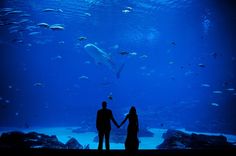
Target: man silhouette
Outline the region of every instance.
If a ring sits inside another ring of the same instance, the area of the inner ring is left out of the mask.
[[[104,101],[102,103],[102,109],[98,110],[97,115],[96,123],[96,127],[98,131],[99,142],[98,149],[98,150],[102,150],[103,148],[103,138],[105,134],[105,138],[106,150],[108,150],[110,149],[109,140],[111,128],[111,125],[110,120],[112,120],[115,125],[119,128],[119,126],[115,120],[113,116],[112,111],[109,109],[107,109],[107,103],[108,102]]]

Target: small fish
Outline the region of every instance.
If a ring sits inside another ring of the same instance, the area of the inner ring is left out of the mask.
[[[23,12],[19,10],[13,10],[15,11],[11,11],[4,14],[4,16],[12,14],[19,14]]]
[[[80,76],[79,79],[83,79],[88,80],[88,77],[83,75],[84,76]]]
[[[211,103],[212,106],[214,106],[218,107],[220,105],[216,103]]]
[[[31,21],[28,19],[23,19],[19,21],[18,24],[20,24],[25,23]]]
[[[176,42],[175,43],[174,41],[170,43],[174,46],[176,46]]]
[[[144,54],[145,55],[140,56],[139,58],[143,59],[148,58],[148,56]]]
[[[57,10],[55,9],[49,8],[45,8],[47,9],[43,9],[42,12],[57,12]]]
[[[30,14],[21,14],[20,17],[30,17]]]
[[[133,10],[133,8],[128,6],[124,8],[128,10]]]
[[[13,11],[13,8],[3,8],[2,7],[1,12],[8,12]]]
[[[57,30],[64,30],[64,27],[60,25],[56,24],[52,25],[49,27],[49,28],[56,31]]]
[[[56,9],[47,8],[41,11],[46,12],[56,11],[54,10]]]
[[[64,44],[66,42],[62,41],[57,42],[60,44]]]
[[[171,65],[175,63],[172,61],[169,62],[170,66]]]
[[[132,52],[131,54],[130,52],[130,55],[135,56],[138,54],[136,52]]]
[[[39,28],[36,26],[27,26],[26,29],[30,31],[32,31],[34,29]]]
[[[112,92],[108,95],[108,99],[111,100],[113,99]]]
[[[42,32],[32,32],[27,35],[33,36],[31,35],[37,35],[41,33]]]
[[[126,51],[122,51],[118,54],[124,55],[128,55],[130,53]]]
[[[59,10],[57,11],[62,13],[64,11],[61,9],[57,9]]]
[[[204,68],[207,67],[203,64],[201,63],[197,65],[200,67]]]
[[[45,23],[38,23],[37,26],[44,28],[49,28],[50,27],[49,24]]]
[[[121,11],[123,12],[121,13],[128,13],[132,11],[129,11],[131,10],[125,9]]]
[[[222,94],[224,92],[220,91],[216,90],[218,91],[213,91],[213,93],[218,94]]]
[[[210,87],[210,85],[208,84],[201,84],[202,87]]]
[[[81,41],[88,39],[86,38],[88,37],[81,36],[81,38],[80,36],[78,40]]]
[[[37,82],[38,83],[34,83],[33,86],[38,87],[43,87],[44,86],[43,83]]]
[[[235,91],[235,89],[233,88],[228,88],[225,90],[230,91]]]
[[[52,58],[52,60],[58,60],[62,59],[62,56],[60,55],[57,56]]]
[[[216,59],[217,55],[217,54],[218,53],[214,52],[210,54],[212,57]]]
[[[87,13],[83,13],[87,16],[91,16],[91,14],[86,12]]]

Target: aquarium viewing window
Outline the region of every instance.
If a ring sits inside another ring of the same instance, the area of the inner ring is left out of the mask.
[[[56,0],[1,0],[0,6],[0,148],[9,148],[14,147],[36,149],[50,149],[123,150],[131,150],[194,149],[224,148],[235,149],[236,135],[236,36],[236,6],[233,0],[132,0],[128,1],[112,0],[108,1],[100,0],[72,0],[68,1]]]

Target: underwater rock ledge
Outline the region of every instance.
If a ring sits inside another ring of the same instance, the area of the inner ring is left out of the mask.
[[[22,149],[35,148],[57,149],[89,149],[89,145],[83,148],[83,146],[74,138],[69,139],[65,144],[59,141],[56,135],[51,135],[51,136],[35,132],[24,133],[19,131],[14,131],[10,132],[2,133],[1,137],[0,138],[0,148],[18,148]]]
[[[178,130],[168,129],[167,132],[162,135],[162,136],[164,139],[163,143],[162,143],[155,148],[160,149],[185,149],[228,149],[232,149],[230,148],[236,149],[236,146],[231,143],[227,142],[227,138],[225,136],[221,135],[218,136],[212,135],[194,134],[196,133],[188,134]]]

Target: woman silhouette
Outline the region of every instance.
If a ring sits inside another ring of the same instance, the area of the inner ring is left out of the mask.
[[[138,118],[135,107],[133,105],[130,110],[128,115],[125,118],[120,125],[120,127],[125,123],[127,119],[129,119],[129,123],[127,131],[127,137],[125,143],[125,149],[128,151],[134,151],[138,150],[139,144],[138,136],[137,135],[139,130],[138,119]]]

